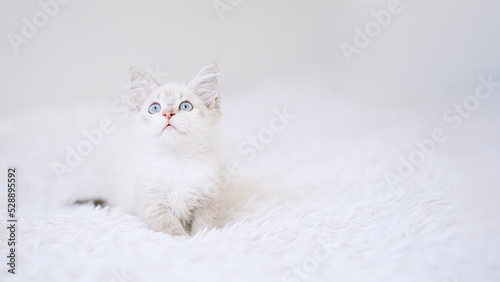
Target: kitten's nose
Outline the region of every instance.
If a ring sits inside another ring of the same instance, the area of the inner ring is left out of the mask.
[[[175,114],[175,112],[165,112],[164,111],[163,116],[166,116],[169,121]]]

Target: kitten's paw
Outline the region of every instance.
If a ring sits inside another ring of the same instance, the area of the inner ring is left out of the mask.
[[[159,206],[159,207],[148,212],[144,217],[145,221],[151,229],[157,232],[162,232],[166,234],[169,234],[173,236],[186,236],[188,235],[180,221],[167,209],[163,206]]]
[[[164,233],[169,234],[175,237],[189,237],[188,233],[183,229],[181,230],[167,230],[163,231]]]

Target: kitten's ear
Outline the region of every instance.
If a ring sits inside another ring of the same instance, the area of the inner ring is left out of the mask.
[[[218,72],[216,64],[211,64],[202,69],[192,81],[188,85],[193,91],[196,95],[200,97],[205,105],[209,108],[219,108],[217,96],[218,96],[219,87],[218,82]]]
[[[153,90],[153,86],[155,83],[149,76],[138,69],[131,67],[130,70],[130,91],[131,89],[130,102],[138,111],[145,100],[150,94]]]

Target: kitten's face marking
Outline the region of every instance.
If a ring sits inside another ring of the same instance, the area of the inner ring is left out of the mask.
[[[132,90],[132,99],[139,112],[139,134],[165,144],[181,143],[206,140],[212,135],[220,115],[217,98],[218,92],[218,86],[217,71],[214,65],[206,66],[188,85],[171,83],[161,85],[153,81],[143,73],[133,69],[131,74]]]

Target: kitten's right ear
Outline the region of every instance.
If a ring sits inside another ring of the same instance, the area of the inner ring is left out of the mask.
[[[143,103],[153,90],[153,86],[154,82],[149,78],[147,74],[144,73],[137,68],[131,67],[130,70],[130,89],[131,93],[130,97],[130,101],[137,110],[141,110],[140,109]]]

